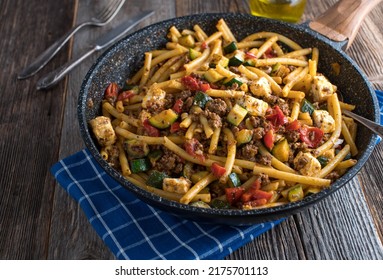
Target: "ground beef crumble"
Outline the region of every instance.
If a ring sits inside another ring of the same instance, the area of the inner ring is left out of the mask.
[[[220,117],[224,117],[227,113],[228,109],[227,110],[227,105],[224,100],[223,100],[219,98],[215,98],[206,103],[206,107],[205,108],[211,112],[216,114],[220,116]]]
[[[182,172],[184,163],[184,160],[174,153],[168,149],[164,147],[162,147],[162,149],[164,153],[162,157],[158,160],[156,162],[153,168],[154,169],[159,171],[164,172],[169,175],[176,174],[178,174]]]

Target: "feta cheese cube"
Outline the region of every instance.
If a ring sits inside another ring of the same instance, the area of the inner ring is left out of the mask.
[[[112,145],[116,142],[117,138],[114,130],[112,126],[110,118],[103,116],[98,116],[90,121],[89,123],[96,138],[98,142],[101,146],[108,146]]]
[[[322,110],[314,110],[312,116],[314,123],[315,126],[319,128],[325,133],[332,133],[335,129],[335,121],[328,111]]]
[[[313,156],[309,153],[305,153],[301,151],[298,154],[294,159],[293,164],[294,162],[295,169],[299,171],[302,175],[315,177],[314,176],[321,170],[321,165],[319,161]]]
[[[191,182],[191,181],[186,178],[182,177],[178,178],[164,178],[163,183],[163,190],[170,192],[178,193],[181,194],[185,194],[190,188],[192,183]]]
[[[256,81],[251,83],[250,86],[250,91],[251,91],[253,95],[261,97],[263,96],[267,97],[268,96],[272,93],[271,87],[268,81],[265,77],[262,77]]]
[[[250,115],[257,116],[265,116],[266,112],[268,108],[268,103],[264,102],[264,101],[251,96],[245,94],[241,97],[239,98],[237,102],[238,104],[246,109]]]
[[[333,85],[325,76],[321,75],[316,75],[318,76],[314,76],[312,81],[311,88],[311,93],[313,97],[313,101],[316,102],[320,102],[324,101],[336,91],[336,86]]]
[[[165,100],[166,92],[160,88],[155,84],[153,84],[149,89],[146,94],[143,98],[142,103],[142,107],[146,109],[146,108],[150,108],[153,104],[155,104],[160,107],[165,105]]]

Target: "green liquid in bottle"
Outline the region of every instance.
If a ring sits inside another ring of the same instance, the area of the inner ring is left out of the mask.
[[[299,21],[303,13],[305,8],[306,0],[250,0],[249,2],[250,8],[252,15],[256,16],[269,18],[281,20],[289,22],[295,23]]]

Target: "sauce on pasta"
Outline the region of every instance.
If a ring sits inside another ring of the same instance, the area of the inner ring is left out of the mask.
[[[169,41],[164,49],[150,51],[145,54],[142,68],[122,85],[111,82],[106,89],[102,106],[102,114],[89,122],[99,146],[102,157],[132,183],[165,198],[198,207],[237,209],[250,209],[276,206],[298,201],[327,187],[357,162],[353,158],[358,152],[355,141],[357,127],[353,120],[342,115],[342,109],[353,110],[355,106],[338,101],[337,87],[318,71],[319,50],[315,48],[304,48],[284,35],[270,32],[254,33],[239,41],[222,18],[216,24],[217,31],[209,35],[197,24],[191,29],[178,30],[176,26],[171,27],[168,34]]]

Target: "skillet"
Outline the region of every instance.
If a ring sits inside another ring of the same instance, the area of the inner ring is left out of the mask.
[[[359,127],[356,142],[359,150],[358,163],[328,188],[316,194],[311,195],[298,202],[272,208],[256,209],[244,211],[236,210],[199,208],[167,200],[148,192],[129,182],[118,172],[109,166],[107,162],[102,159],[96,142],[93,137],[88,125],[88,121],[101,114],[101,104],[106,86],[111,82],[116,82],[121,86],[127,77],[131,76],[143,65],[144,52],[164,47],[167,41],[166,36],[170,27],[174,25],[179,29],[190,28],[197,22],[208,35],[214,32],[217,21],[222,18],[226,21],[235,36],[239,40],[255,32],[264,31],[276,32],[284,35],[295,41],[303,47],[317,47],[319,51],[319,60],[318,71],[328,77],[331,82],[336,85],[345,102],[357,104],[356,113],[368,119],[378,122],[379,118],[379,106],[374,92],[365,75],[358,66],[343,50],[350,46],[363,17],[380,1],[358,1],[342,0],[315,21],[299,25],[294,25],[269,19],[256,17],[244,14],[222,13],[200,14],[181,17],[163,21],[144,28],[126,37],[114,45],[101,55],[88,72],[81,87],[78,103],[78,115],[81,133],[87,147],[93,156],[103,169],[123,186],[143,201],[157,208],[185,218],[205,222],[235,225],[244,225],[273,220],[288,216],[303,210],[338,190],[357,174],[369,157],[372,152],[378,137],[364,127]],[[341,66],[339,74],[335,76],[331,63],[337,63]],[[324,31],[326,36],[320,34],[312,29]],[[363,3],[369,2],[368,5],[358,6]],[[328,22],[332,23],[329,28]]]

